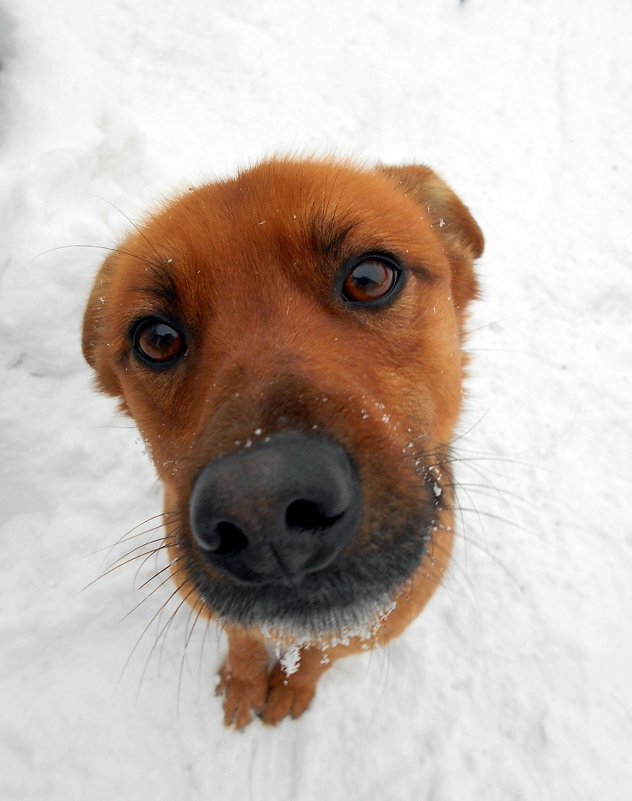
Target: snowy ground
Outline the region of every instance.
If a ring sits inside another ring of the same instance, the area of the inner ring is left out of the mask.
[[[0,8],[0,435],[2,458],[0,494],[0,798],[57,801],[112,799],[331,801],[628,800],[632,791],[632,275],[630,264],[632,8],[620,2],[584,0],[337,2],[158,0],[6,0]],[[225,646],[217,632],[195,631],[183,660],[188,614],[180,613],[164,641],[152,651],[158,629],[139,635],[170,592],[166,586],[126,618],[142,597],[132,564],[81,590],[123,551],[96,553],[160,509],[160,492],[138,436],[109,400],[94,395],[79,349],[80,319],[89,284],[106,247],[137,217],[174,188],[207,179],[277,151],[353,154],[367,161],[424,161],[439,170],[471,205],[489,244],[480,265],[485,294],[472,319],[474,364],[460,450],[463,517],[458,551],[448,584],[404,637],[385,651],[340,662],[324,677],[310,713],[273,731],[256,723],[240,735],[224,730],[212,685]]]

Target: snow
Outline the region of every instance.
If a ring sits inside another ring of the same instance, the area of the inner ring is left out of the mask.
[[[300,666],[300,654],[301,656],[300,648],[295,646],[290,648],[281,656],[280,661],[281,666],[287,678],[288,677],[297,672]]]
[[[120,799],[402,800],[629,799],[632,782],[632,386],[632,293],[629,216],[632,193],[630,84],[632,8],[613,0],[497,3],[492,0],[317,3],[178,0],[58,0],[46,8],[35,0],[6,0],[0,10],[0,441],[3,454],[0,485],[0,799],[57,801]],[[461,507],[457,552],[446,584],[406,634],[387,648],[335,663],[321,681],[313,707],[300,719],[269,729],[256,722],[239,735],[224,729],[213,684],[226,647],[220,632],[202,626],[173,598],[169,581],[139,605],[149,589],[134,590],[166,564],[160,554],[139,570],[133,561],[85,587],[137,544],[154,539],[161,494],[138,434],[110,400],[95,394],[78,346],[82,310],[95,269],[118,236],[175,190],[223,175],[275,152],[336,153],[371,162],[427,162],[445,176],[472,209],[486,234],[487,248],[479,267],[484,292],[471,320],[471,380],[457,448]],[[140,527],[110,553],[99,552],[146,519]]]

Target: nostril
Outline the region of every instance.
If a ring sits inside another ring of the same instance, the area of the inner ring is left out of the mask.
[[[256,585],[282,583],[289,577],[293,581],[321,570],[334,562],[355,534],[362,516],[362,496],[359,475],[347,452],[332,440],[307,436],[298,432],[278,432],[265,442],[256,443],[250,448],[222,456],[207,464],[195,480],[189,503],[190,534],[196,549],[193,555],[212,570],[239,584]]]
[[[222,521],[216,524],[213,536],[208,538],[206,550],[210,551],[217,555],[225,555],[237,553],[245,549],[248,545],[248,539],[242,530],[237,526],[227,521]]]
[[[319,505],[310,501],[300,500],[296,500],[289,505],[286,511],[286,526],[290,529],[310,530],[323,529],[331,527],[343,516],[344,512],[333,516],[327,516]]]

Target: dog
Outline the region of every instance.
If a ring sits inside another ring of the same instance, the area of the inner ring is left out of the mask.
[[[453,487],[450,446],[461,407],[466,359],[462,349],[467,306],[478,293],[473,263],[483,253],[484,237],[468,209],[432,170],[424,166],[362,168],[347,162],[274,158],[222,180],[187,191],[139,226],[106,259],[96,277],[83,319],[83,352],[101,391],[115,397],[139,427],[164,488],[165,542],[176,589],[197,614],[216,620],[227,632],[228,654],[218,676],[226,725],[241,729],[257,715],[270,725],[307,710],[320,677],[339,658],[385,643],[402,632],[428,602],[448,566],[453,535]],[[269,665],[269,643],[276,643],[277,663]]]

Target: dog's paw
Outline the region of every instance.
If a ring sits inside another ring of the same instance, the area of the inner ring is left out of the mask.
[[[259,715],[264,707],[268,688],[268,683],[266,673],[262,672],[243,677],[237,675],[231,671],[230,667],[225,663],[220,670],[218,683],[216,687],[216,694],[224,696],[224,725],[240,730],[250,723],[254,716]]]
[[[318,677],[305,676],[300,670],[288,676],[282,664],[277,664],[271,672],[268,682],[268,692],[261,716],[265,724],[275,725],[288,716],[295,718],[299,717],[309,706],[314,696]]]

